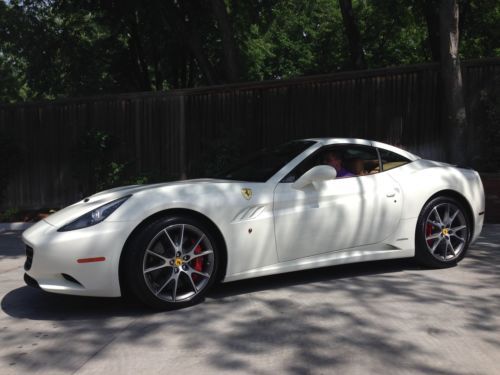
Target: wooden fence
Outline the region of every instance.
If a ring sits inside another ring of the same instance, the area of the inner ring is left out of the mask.
[[[10,133],[21,145],[21,158],[8,184],[6,198],[0,206],[24,208],[61,206],[77,200],[89,192],[89,176],[75,168],[73,161],[79,150],[82,138],[92,129],[100,129],[120,142],[113,155],[116,160],[129,161],[135,173],[149,172],[157,179],[171,180],[188,176],[203,166],[212,141],[225,137],[239,147],[243,153],[292,139],[310,137],[357,137],[378,140],[403,146],[422,156],[437,159],[443,159],[440,119],[439,65],[431,63],[419,65],[317,76],[287,80],[241,84],[164,92],[137,93],[8,105],[0,106],[0,134]],[[474,130],[484,116],[480,103],[484,95],[499,90],[500,74],[500,58],[463,61],[463,73],[469,122]]]

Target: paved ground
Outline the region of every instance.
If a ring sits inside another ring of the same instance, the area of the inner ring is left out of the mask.
[[[0,374],[41,373],[47,374],[70,373],[84,374],[145,373],[236,373],[255,374],[310,373],[389,374],[396,373],[455,374],[500,374],[500,225],[489,225],[459,267],[443,270],[422,269],[407,260],[389,261],[328,268],[221,285],[200,305],[179,311],[158,313],[115,299],[99,299],[50,295],[25,286],[22,281],[24,255],[18,232],[0,233]]]

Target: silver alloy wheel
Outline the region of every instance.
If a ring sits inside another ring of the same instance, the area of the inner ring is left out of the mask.
[[[468,240],[469,233],[466,220],[464,214],[458,206],[452,203],[440,203],[432,208],[426,219],[426,223],[424,227],[424,233],[428,251],[437,259],[441,261],[451,261],[457,258],[461,254],[465,247]]]
[[[190,300],[204,289],[211,277],[214,270],[214,254],[212,244],[207,236],[198,228],[189,224],[175,224],[167,227],[156,234],[150,242],[144,254],[143,263],[143,271],[144,279],[149,289],[156,297],[169,302],[184,302]]]

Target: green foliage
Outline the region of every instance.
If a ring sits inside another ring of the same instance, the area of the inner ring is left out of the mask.
[[[26,86],[23,82],[22,72],[19,69],[18,64],[12,56],[7,56],[0,51],[0,102],[15,102],[26,98],[25,92],[26,90]]]
[[[82,188],[86,190],[85,195],[119,186],[135,184],[143,184],[148,183],[149,177],[142,174],[135,176],[131,176],[132,162],[115,161],[117,151],[119,144],[119,140],[105,132],[97,129],[91,129],[86,135],[79,144],[76,149],[74,165],[76,171],[75,178],[79,181]],[[88,176],[88,181],[81,180],[84,176]]]
[[[0,101],[4,102],[106,93],[155,90],[207,85],[207,71],[211,71],[215,83],[225,82],[224,46],[210,0],[197,1],[175,0],[140,2],[129,0],[116,1],[82,0],[0,0]],[[247,1],[225,0],[241,62],[242,80],[276,79],[344,70],[350,66],[348,46],[338,0],[269,0]],[[354,15],[359,26],[365,59],[369,68],[418,63],[431,60],[425,18],[423,12],[424,6],[438,6],[439,1],[377,0],[353,0]],[[496,0],[460,0],[460,54],[465,58],[500,56],[500,2]]]
[[[242,155],[241,153],[244,148],[243,145],[244,139],[242,129],[236,128],[229,131],[227,131],[215,139],[206,140],[202,146],[203,151],[200,159],[197,163],[190,166],[189,171],[189,178],[206,177],[212,177],[225,170],[235,163],[239,161]]]
[[[355,10],[359,15],[360,25],[367,63],[370,68],[420,63],[430,58],[430,53],[426,47],[427,29],[424,19],[420,14],[415,2],[410,2],[406,0],[374,0],[364,2],[359,0]]]
[[[497,0],[463,0],[459,3],[461,7],[461,18],[460,53],[463,58],[478,58],[485,57],[500,56],[500,2]]]
[[[10,222],[14,219],[13,218],[17,217],[19,213],[19,209],[17,208],[9,208],[2,212],[0,212],[0,222]]]
[[[239,38],[245,46],[244,51],[248,69],[248,78],[252,80],[287,78],[307,74],[325,73],[341,69],[344,59],[345,45],[342,32],[342,19],[336,2],[331,0],[313,0],[305,2],[300,0],[284,0],[276,3],[270,10],[270,15],[269,19],[258,18],[251,23],[246,19],[238,19],[237,28],[240,32]]]
[[[106,66],[102,64],[100,53],[100,47],[102,35],[99,31],[99,24],[94,22],[95,16],[75,7],[67,11],[61,7],[63,2],[27,0],[25,1],[11,1],[0,10],[3,20],[3,26],[0,30],[1,50],[5,59],[16,62],[18,70],[22,70],[22,75],[17,74],[21,79],[20,85],[25,84],[24,93],[18,93],[18,96],[24,96],[29,99],[54,98],[61,96],[72,96],[86,94],[100,91],[107,83],[105,72]]]
[[[123,173],[124,167],[125,169],[125,164],[121,163],[114,162],[110,162],[107,166],[106,164],[103,169],[106,170],[105,179],[100,181],[97,187],[97,190],[104,190],[109,187],[114,187],[119,183]]]

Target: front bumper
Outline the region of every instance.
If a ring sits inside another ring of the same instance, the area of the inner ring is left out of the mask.
[[[119,265],[120,255],[126,240],[133,229],[131,222],[109,222],[105,221],[92,227],[66,232],[57,232],[57,228],[44,221],[41,221],[24,232],[22,238],[27,247],[32,248],[32,256],[27,262],[26,273],[31,283],[36,282],[40,288],[48,292],[77,295],[111,297],[121,296],[119,278]],[[81,259],[100,259],[100,261],[82,262]]]

